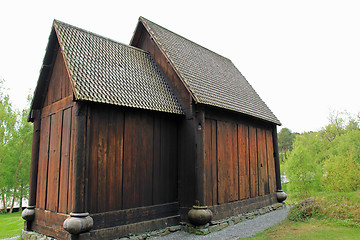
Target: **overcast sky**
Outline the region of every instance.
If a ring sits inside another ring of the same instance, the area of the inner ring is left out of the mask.
[[[12,101],[18,109],[26,107],[26,94],[35,90],[53,19],[57,19],[128,45],[140,15],[209,49],[232,60],[236,66],[282,123],[283,127],[287,127],[296,132],[316,131],[326,124],[329,113],[333,110],[346,110],[353,114],[360,113],[359,88],[360,90],[360,1],[341,0],[337,1],[326,0],[272,1],[267,0],[209,1],[168,1],[90,1],[8,1],[0,0],[0,78],[5,79]]]

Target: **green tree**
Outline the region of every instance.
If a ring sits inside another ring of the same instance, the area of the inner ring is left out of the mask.
[[[294,142],[292,151],[291,151],[285,164],[286,175],[289,180],[288,187],[289,192],[301,194],[306,197],[314,191],[322,190],[331,191],[357,191],[360,187],[360,119],[359,114],[355,117],[345,111],[341,112],[330,112],[329,123],[318,132],[306,133],[297,136]]]
[[[1,125],[0,138],[0,192],[2,205],[5,210],[10,206],[11,212],[17,199],[21,205],[23,198],[28,190],[32,139],[32,124],[27,122],[27,118],[29,111],[27,108],[20,113],[14,110],[4,87],[4,83],[3,79],[0,83],[0,127]],[[28,103],[30,100],[30,95],[28,98]]]
[[[326,160],[324,164],[324,173],[323,180],[324,188],[328,191],[345,192],[358,190],[360,186],[360,132],[357,128],[353,130],[349,130],[342,135],[337,137],[332,141],[331,146],[329,150],[329,156]]]
[[[319,162],[322,157],[321,154],[321,149],[322,143],[318,136],[314,133],[304,133],[304,134],[296,136],[294,143],[294,149],[290,153],[287,160],[285,170],[287,179],[289,179],[288,188],[289,191],[303,196],[308,196],[312,193],[321,190],[321,179],[322,173],[321,168]]]
[[[295,138],[296,134],[292,133],[290,129],[286,128],[282,128],[278,134],[278,143],[280,159],[283,162],[287,157],[287,152],[291,151],[292,149],[293,142]]]
[[[0,80],[0,191],[2,204],[4,209],[8,208],[7,207],[7,199],[10,193],[8,186],[12,184],[11,181],[11,172],[8,172],[10,165],[7,161],[8,156],[9,152],[8,151],[13,135],[15,131],[16,117],[16,113],[13,109],[10,100],[9,96],[6,92],[7,90],[4,86],[4,80]]]

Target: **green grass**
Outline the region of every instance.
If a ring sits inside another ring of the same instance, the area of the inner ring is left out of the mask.
[[[360,228],[356,228],[345,226],[340,225],[335,223],[330,223],[320,220],[312,219],[306,222],[296,222],[287,220],[280,224],[270,228],[264,232],[258,234],[254,237],[250,238],[255,240],[272,239],[300,239],[304,240],[309,239],[330,239],[328,240],[337,239],[351,239],[351,240],[360,238]]]
[[[24,226],[24,221],[21,217],[21,212],[18,212],[14,213],[0,214],[0,239],[12,237],[21,235],[21,230],[22,230]]]
[[[305,199],[297,198],[291,198],[289,199],[292,206],[287,220],[278,225],[272,227],[250,239],[337,239],[360,239],[360,192],[350,192],[348,193],[316,193],[310,198]]]

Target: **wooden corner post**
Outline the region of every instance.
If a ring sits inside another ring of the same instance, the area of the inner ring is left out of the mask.
[[[287,198],[287,194],[282,190],[281,181],[280,163],[279,159],[278,140],[277,133],[277,129],[276,125],[274,125],[273,130],[273,137],[274,155],[275,166],[276,180],[277,198],[279,202],[283,202]]]
[[[33,135],[32,150],[30,170],[29,194],[28,206],[22,213],[22,219],[26,220],[25,225],[25,230],[31,230],[31,223],[35,218],[36,197],[37,185],[38,166],[39,156],[40,135],[41,117],[40,110],[32,110],[30,118],[34,122],[33,129]]]
[[[187,215],[189,222],[197,226],[204,225],[211,221],[213,214],[211,210],[205,205],[205,193],[206,189],[205,182],[205,130],[204,132],[205,124],[205,112],[203,108],[198,105],[196,105],[195,117],[194,120],[196,151],[195,170],[196,178],[196,185],[195,192],[196,190],[195,198],[196,196],[195,202],[196,202],[192,209],[188,213]]]
[[[90,231],[93,225],[93,220],[86,211],[85,206],[85,194],[86,156],[85,148],[86,140],[86,125],[87,104],[78,101],[75,105],[75,127],[74,150],[74,163],[73,172],[74,176],[73,187],[73,209],[71,213],[70,212],[70,217],[65,220],[63,224],[64,229],[70,233],[75,235],[86,232]]]

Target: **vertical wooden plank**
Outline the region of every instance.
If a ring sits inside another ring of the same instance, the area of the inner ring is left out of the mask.
[[[98,162],[97,164],[98,158],[98,143],[99,135],[98,137],[100,125],[102,124],[100,120],[101,116],[99,114],[96,107],[92,106],[91,109],[91,114],[89,118],[91,127],[90,132],[90,146],[89,162],[88,193],[89,196],[88,201],[88,209],[90,213],[97,213],[98,211],[97,207],[98,193]]]
[[[239,188],[239,181],[238,174],[239,168],[238,163],[239,165],[238,156],[238,143],[237,124],[233,122],[232,122],[230,127],[232,141],[231,142],[232,159],[233,177],[232,187],[233,193],[233,199],[230,200],[233,201],[239,200],[239,192],[238,194]]]
[[[71,121],[72,119],[71,108],[63,110],[63,122],[62,131],[61,154],[60,174],[59,195],[59,205],[58,212],[67,213],[68,199],[69,174],[69,165],[71,145],[70,146],[71,140]]]
[[[108,134],[108,155],[106,169],[107,167],[107,176],[106,193],[108,197],[107,200],[107,211],[120,210],[122,205],[122,169],[123,135],[123,122],[122,111],[118,110],[116,111],[110,111],[109,115]]]
[[[153,118],[152,113],[148,112],[129,111],[125,115],[124,153],[124,170],[123,185],[124,189],[123,196],[123,204],[124,208],[128,208],[151,205],[152,201],[152,186],[153,148]]]
[[[218,204],[217,197],[217,191],[218,193],[217,184],[217,149],[216,145],[217,143],[217,139],[216,120],[206,119],[205,124],[205,169],[206,173],[205,186],[206,186],[205,193],[205,204],[210,206]]]
[[[268,176],[266,154],[266,150],[265,133],[263,129],[261,128],[257,128],[257,134],[258,154],[258,159],[259,179],[259,195],[262,196],[269,193]]]
[[[212,132],[211,121],[210,119],[206,119],[204,128],[205,134],[205,140],[204,147],[205,151],[204,164],[205,179],[204,200],[204,205],[208,205],[209,206],[213,205],[212,182],[212,173],[211,169],[212,157],[212,146],[211,142],[212,138]]]
[[[164,203],[171,202],[175,202],[177,199],[177,138],[177,128],[176,124],[164,116],[161,119],[161,169],[161,177],[160,177],[163,187],[162,191],[164,196],[163,201]]]
[[[75,143],[74,145],[75,139],[75,109],[73,106],[70,108],[71,114],[71,131],[70,136],[71,134],[70,142],[70,150],[69,167],[69,171],[68,190],[68,197],[67,212],[68,214],[72,211],[73,207],[73,198],[74,178],[74,153]]]
[[[217,128],[217,148],[218,170],[218,203],[224,203],[233,201],[238,200],[238,176],[237,141],[237,134],[236,127],[235,123],[230,122],[218,121]]]
[[[177,200],[177,133],[177,125],[165,116],[155,115],[154,122],[154,153],[153,176],[153,204],[159,204],[164,203],[173,202]]]
[[[115,130],[115,121],[114,123],[116,113],[113,111],[109,111],[110,109],[106,108],[109,112],[108,117],[108,125],[107,123],[108,131],[107,129],[108,136],[107,134],[108,142],[108,151],[106,168],[107,182],[105,186],[106,190],[107,197],[107,201],[105,205],[106,207],[106,211],[116,210],[116,202],[113,187],[115,186],[116,174],[116,158],[115,147],[116,137],[114,132]]]
[[[248,126],[242,124],[238,124],[238,142],[239,164],[239,199],[245,199],[250,198],[250,184],[249,179],[250,181],[249,170],[249,133]]]
[[[211,120],[211,156],[212,154],[211,159],[212,159],[211,163],[212,181],[212,198],[213,200],[212,205],[214,205],[218,204],[218,185],[217,181],[218,177],[218,172],[217,149],[217,121],[215,120]]]
[[[275,167],[275,162],[274,155],[273,142],[272,133],[270,130],[266,130],[266,139],[267,157],[268,164],[269,180],[269,192],[272,193],[276,192],[276,186]]]
[[[47,116],[41,119],[40,135],[39,158],[38,170],[37,185],[37,198],[36,196],[37,201],[35,202],[37,202],[36,206],[41,209],[45,209],[46,196],[47,184],[48,160],[49,156],[49,148],[50,126],[50,118],[51,117]]]
[[[58,205],[59,183],[60,158],[61,148],[61,137],[62,130],[61,132],[62,122],[62,112],[58,112],[58,113],[51,115],[51,122],[49,154],[48,180],[47,189],[47,194],[46,209],[56,212]]]
[[[114,184],[116,184],[111,188],[114,192],[114,197],[116,201],[117,204],[115,208],[119,210],[123,208],[122,205],[123,205],[122,201],[123,195],[123,164],[124,148],[123,150],[124,144],[124,112],[119,110],[116,113],[116,123],[115,128],[116,136],[115,145],[116,143],[115,151],[116,156],[115,154],[116,164],[115,162],[116,173],[115,171],[116,176]]]
[[[156,117],[154,119],[154,151],[153,172],[153,204],[159,204],[163,203],[163,198],[162,193],[163,193],[161,172],[162,172],[161,166],[162,162],[161,155],[161,141],[164,139],[161,139],[161,122],[160,118]]]
[[[257,197],[258,195],[258,169],[257,148],[256,129],[255,127],[251,126],[249,126],[249,145],[250,151],[249,149],[250,157],[250,189],[251,191],[250,196],[253,197]]]
[[[97,198],[97,208],[99,212],[105,212],[107,209],[107,202],[108,194],[106,185],[108,184],[107,168],[108,158],[108,133],[109,117],[109,113],[108,108],[97,108],[97,111],[99,111],[99,117],[101,116],[100,122],[102,123],[96,127],[100,128],[98,133],[97,156],[97,186],[98,193]]]

